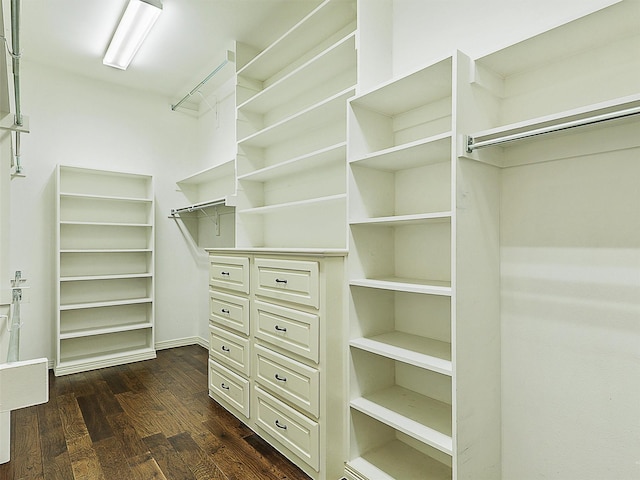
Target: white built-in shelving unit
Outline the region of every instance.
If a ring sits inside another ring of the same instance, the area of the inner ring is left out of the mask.
[[[73,167],[60,165],[57,170],[57,290],[56,355],[54,367],[56,376],[155,357],[154,334],[154,211],[153,182],[150,176]]]
[[[347,479],[493,479],[501,476],[501,324],[503,300],[512,316],[520,310],[522,282],[530,276],[531,248],[510,248],[529,234],[524,246],[552,241],[580,245],[618,245],[621,232],[606,240],[598,228],[585,228],[593,214],[564,197],[549,197],[548,179],[556,189],[578,161],[584,162],[578,174],[562,185],[582,195],[602,172],[602,160],[625,169],[638,150],[640,63],[637,3],[624,1],[474,61],[459,51],[413,72],[393,75],[391,51],[362,48],[358,95],[350,100],[348,119],[349,275],[350,295],[349,450],[345,472]],[[362,38],[372,38],[374,31],[392,38],[388,23],[390,4],[367,5],[359,13]],[[541,317],[560,306],[550,288],[541,286],[545,296],[537,295]],[[550,230],[544,235],[520,224],[520,217],[536,217],[535,227]],[[578,233],[593,230],[594,239],[587,240]],[[600,122],[610,115],[621,118]]]
[[[346,194],[345,180],[346,122],[345,108],[347,99],[355,93],[356,75],[355,26],[355,2],[330,0],[324,2],[263,51],[257,53],[249,46],[237,44],[237,135],[238,143],[237,172],[238,178],[237,247],[290,248],[345,248]]]
[[[452,167],[455,163],[452,105],[453,66],[457,57],[448,57],[428,67],[361,93],[349,102],[348,127],[350,253],[349,257],[350,313],[350,448],[346,473],[354,478],[451,478],[453,446],[452,379],[452,241]],[[418,477],[420,471],[432,477]]]

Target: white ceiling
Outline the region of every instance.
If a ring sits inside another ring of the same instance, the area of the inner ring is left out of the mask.
[[[262,49],[277,38],[319,3],[319,0],[163,0],[163,12],[128,69],[123,71],[102,65],[102,58],[128,0],[22,0],[21,48],[24,60],[47,64],[83,76],[158,93],[175,102],[184,96],[224,60],[227,48],[233,50],[234,39]],[[9,2],[4,0],[7,18]]]

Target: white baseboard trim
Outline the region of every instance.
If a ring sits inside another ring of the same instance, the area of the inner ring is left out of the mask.
[[[180,339],[176,339],[159,342],[155,343],[156,350],[161,350],[179,347],[192,345],[196,344],[203,347],[208,349],[209,347],[208,341],[205,338],[197,336],[193,336],[191,337],[185,337]]]

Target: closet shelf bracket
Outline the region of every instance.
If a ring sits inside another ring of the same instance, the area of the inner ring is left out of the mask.
[[[0,121],[0,130],[7,130],[20,133],[30,133],[29,122],[29,117],[24,115],[21,116],[22,120],[21,124],[19,126],[15,121],[15,116],[12,114],[6,114]]]

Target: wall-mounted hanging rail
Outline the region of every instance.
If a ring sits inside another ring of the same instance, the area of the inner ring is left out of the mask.
[[[234,52],[226,51],[226,57],[210,74],[188,93],[177,103],[171,105],[171,110],[174,111],[184,103],[189,98],[196,93],[208,82],[221,70],[230,62],[234,62],[235,60]]]
[[[628,117],[635,115],[640,114],[640,105],[619,110],[611,111],[582,118],[578,118],[573,120],[561,121],[571,117],[571,115],[558,119],[557,123],[548,124],[548,122],[532,123],[527,129],[519,128],[512,130],[519,130],[515,133],[508,133],[509,129],[504,128],[504,133],[499,136],[493,136],[485,140],[481,140],[482,138],[492,136],[486,133],[481,133],[474,135],[470,135],[466,137],[466,152],[471,154],[474,150],[486,147],[493,146],[546,134],[557,132],[570,129]],[[543,123],[544,126],[537,127]]]
[[[171,209],[170,214],[171,217],[179,216],[180,213],[188,212],[192,212],[215,206],[226,205],[226,199],[218,199],[216,200],[208,201],[174,209]]]

